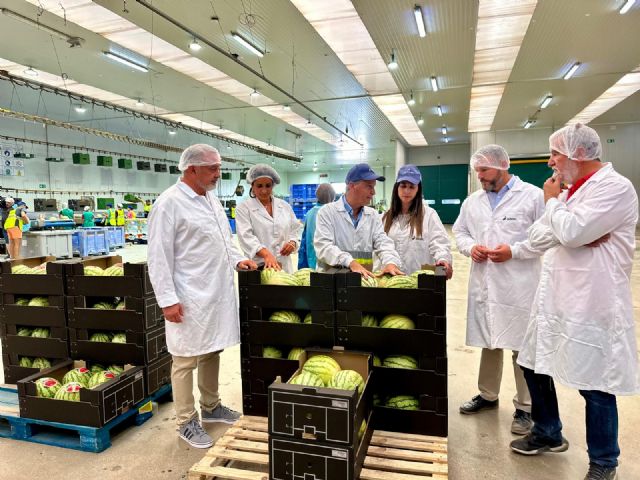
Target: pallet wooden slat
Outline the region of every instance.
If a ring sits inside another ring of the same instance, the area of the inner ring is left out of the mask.
[[[245,452],[215,446],[212,447],[213,451],[213,454],[217,457],[229,460],[246,462],[264,465],[268,465],[268,455],[255,453]]]
[[[366,468],[362,468],[360,475],[360,480],[446,480],[448,475],[435,475],[428,477],[421,475],[408,474],[370,469]]]
[[[433,463],[447,463],[447,455],[445,454],[429,452],[423,452],[394,448],[389,448],[373,446],[369,446],[367,453],[368,456],[379,457],[385,459],[393,459]]]
[[[364,463],[364,467],[371,468],[376,468],[380,470],[385,470],[393,472],[421,473],[432,474],[440,474],[447,473],[448,470],[447,465],[415,462],[402,460],[396,460],[385,458],[366,456]]]
[[[203,468],[197,472],[193,471],[189,472],[189,480],[201,478],[198,475],[217,480],[219,479],[230,480],[268,480],[269,476],[268,473],[253,471],[228,467],[214,466],[216,467]]]
[[[396,448],[409,450],[433,452],[440,452],[446,454],[447,452],[447,445],[433,442],[417,442],[414,440],[406,440],[395,438],[387,438],[383,436],[379,436],[374,434],[371,440],[370,445],[382,447]]]
[[[268,444],[264,442],[246,441],[248,440],[239,440],[225,435],[216,442],[217,446],[225,447],[228,449],[232,449],[241,451],[245,452],[264,453],[268,453]]]

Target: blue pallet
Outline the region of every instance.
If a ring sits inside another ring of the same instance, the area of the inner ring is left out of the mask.
[[[99,453],[111,446],[111,430],[120,425],[131,424],[140,425],[147,421],[152,416],[152,412],[141,413],[137,411],[149,402],[160,400],[169,396],[171,392],[171,384],[163,386],[156,392],[102,427],[98,428],[32,419],[9,415],[0,414],[0,437],[9,438],[88,452]],[[18,397],[16,388],[0,387],[0,405],[18,407]]]
[[[109,253],[109,247],[107,241],[107,231],[103,228],[90,227],[86,228],[80,228],[73,232],[72,237],[72,248],[73,254],[82,257],[94,255],[103,255]]]

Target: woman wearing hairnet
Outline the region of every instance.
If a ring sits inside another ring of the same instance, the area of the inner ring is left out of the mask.
[[[288,203],[272,195],[273,186],[280,183],[280,178],[277,172],[270,166],[263,164],[257,164],[250,169],[247,175],[247,182],[251,184],[250,198],[241,203],[236,209],[236,223],[238,239],[242,249],[247,256],[266,268],[282,269],[289,273],[296,271],[290,255],[298,249],[301,224],[295,216],[292,209]]]
[[[423,201],[421,173],[415,165],[404,165],[399,169],[395,184],[393,188],[390,209],[384,213],[382,220],[385,233],[394,241],[395,247],[402,261],[401,269],[408,274],[421,269],[423,265],[441,265],[446,269],[447,279],[451,278],[452,272],[452,260],[449,237],[437,213]],[[378,270],[382,266],[380,260],[376,257],[374,270]]]
[[[298,259],[298,268],[316,268],[317,260],[315,249],[313,241],[316,227],[316,219],[319,209],[326,204],[333,202],[335,199],[335,192],[330,183],[323,183],[318,186],[316,190],[316,195],[317,203],[312,209],[308,211],[305,217],[304,225]]]

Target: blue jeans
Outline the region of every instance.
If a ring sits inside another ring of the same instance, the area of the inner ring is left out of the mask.
[[[620,450],[618,444],[618,418],[616,396],[601,391],[579,390],[586,402],[586,428],[588,452],[590,462],[606,467],[617,467]],[[557,398],[553,380],[550,376],[538,374],[528,368],[523,368],[525,378],[531,395],[532,405],[531,413],[534,424],[531,433],[536,443],[556,445],[562,441],[562,425],[559,414]]]

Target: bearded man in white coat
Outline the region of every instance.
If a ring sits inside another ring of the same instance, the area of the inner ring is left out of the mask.
[[[619,454],[616,395],[631,395],[640,392],[635,326],[630,282],[635,246],[635,234],[638,217],[638,198],[632,183],[614,170],[611,163],[601,163],[602,147],[596,131],[582,124],[574,124],[553,133],[549,140],[551,154],[548,164],[556,173],[544,183],[545,214],[530,230],[531,244],[545,250],[541,275],[527,330],[518,361],[522,366],[531,392],[533,427],[529,435],[510,444],[516,453],[532,455],[547,451],[558,452],[568,449],[568,441],[563,438],[554,381],[579,390],[586,403],[586,434],[590,466],[585,480],[610,480],[615,478]],[[572,185],[563,191],[562,184]]]
[[[539,277],[541,252],[530,247],[526,231],[542,214],[544,207],[542,190],[509,173],[510,162],[507,151],[499,145],[489,145],[479,149],[471,158],[471,168],[476,172],[483,189],[472,193],[464,202],[453,229],[459,251],[473,260],[469,277],[466,344],[470,346],[482,347],[478,383],[479,394],[460,406],[460,413],[472,414],[497,407],[503,370],[503,349],[511,349],[516,388],[516,394],[513,399],[515,411],[511,427],[512,434],[527,434],[532,424],[530,416],[531,401],[523,373],[516,361],[529,317],[531,305]]]
[[[219,355],[223,349],[239,343],[239,317],[234,284],[234,269],[257,269],[254,262],[243,257],[233,244],[229,222],[222,206],[212,191],[220,177],[221,157],[216,149],[206,144],[195,144],[183,151],[179,163],[182,175],[176,184],[164,191],[155,203],[148,222],[148,263],[150,277],[158,304],[162,308],[165,319],[167,346],[173,357],[171,377],[179,436],[195,448],[209,448],[214,442],[202,427],[194,406],[193,387],[193,371],[197,368],[202,422],[233,423],[240,415],[221,403],[218,391]]]

